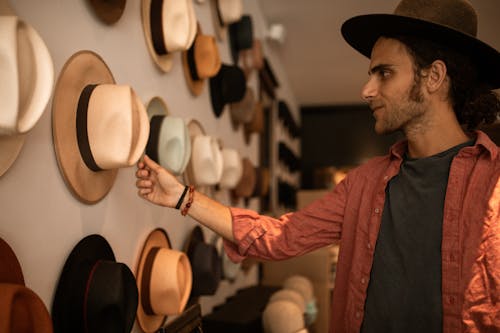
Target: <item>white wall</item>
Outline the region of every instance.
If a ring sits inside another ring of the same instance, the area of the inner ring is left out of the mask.
[[[26,143],[14,164],[0,179],[0,236],[11,245],[20,261],[27,285],[39,295],[50,310],[53,295],[60,272],[69,253],[76,243],[86,235],[95,233],[103,235],[113,248],[117,261],[125,263],[134,271],[143,242],[153,228],[162,227],[166,229],[175,249],[181,249],[195,223],[191,218],[183,218],[178,211],[154,206],[136,196],[134,168],[121,169],[109,194],[96,205],[86,205],[74,198],[67,187],[58,168],[52,138],[50,101],[41,119],[27,137]],[[254,164],[258,164],[258,137],[254,135],[249,146],[244,143],[242,129],[236,132],[231,129],[228,109],[218,119],[212,114],[207,84],[201,96],[194,98],[188,90],[184,79],[179,53],[175,58],[172,71],[167,74],[158,71],[147,50],[141,23],[140,0],[128,0],[122,18],[113,26],[104,25],[96,17],[85,0],[11,0],[11,5],[16,14],[34,27],[45,41],[53,58],[56,79],[67,59],[75,52],[85,49],[93,50],[103,58],[112,71],[117,83],[131,85],[145,104],[154,96],[161,96],[167,103],[171,114],[188,119],[193,117],[201,121],[207,133],[219,137],[226,145],[239,149],[241,155],[250,157]],[[247,274],[241,273],[234,284],[223,282],[215,296],[201,298],[203,314],[209,313],[214,305],[221,303],[239,288],[257,283],[257,272],[255,268]],[[298,117],[298,109],[280,61],[265,43],[264,50],[282,86],[278,89],[278,97],[286,99]],[[266,24],[255,0],[244,0],[244,12],[253,16],[255,38],[263,38]],[[209,4],[195,4],[196,13],[205,34],[214,34]],[[231,63],[227,42],[218,41],[223,62]],[[228,193],[218,193],[217,198],[228,204]],[[250,208],[259,209],[259,203],[255,199],[250,202]],[[248,84],[258,87],[255,74]],[[210,238],[212,233],[205,228],[205,237]],[[132,332],[139,332],[138,326]]]

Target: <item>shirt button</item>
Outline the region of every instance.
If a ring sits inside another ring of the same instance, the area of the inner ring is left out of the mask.
[[[355,314],[356,319],[359,319],[361,316],[361,314],[358,310]]]
[[[369,243],[367,243],[367,248],[370,249],[371,249],[371,244]]]
[[[366,279],[364,278],[365,277],[361,278],[361,283],[364,284],[366,283]]]
[[[379,214],[380,213],[380,209],[379,208],[375,208],[375,210],[374,210],[376,214]]]
[[[383,180],[384,179],[386,181],[390,178],[388,176],[384,176]]]

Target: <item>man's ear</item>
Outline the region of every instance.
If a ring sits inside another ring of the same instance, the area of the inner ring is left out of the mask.
[[[430,93],[434,93],[438,91],[444,87],[447,81],[447,68],[445,63],[441,60],[435,60],[428,68],[426,78],[427,78],[426,83],[427,88]]]

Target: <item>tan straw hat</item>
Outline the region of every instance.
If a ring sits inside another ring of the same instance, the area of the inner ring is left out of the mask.
[[[149,132],[149,123],[144,105],[131,87],[124,85],[116,85],[111,72],[100,56],[91,51],[80,51],[71,56],[62,69],[55,88],[52,110],[52,124],[54,145],[60,170],[68,186],[76,198],[87,204],[93,204],[102,199],[111,189],[119,168],[133,166],[141,156],[146,145]]]
[[[124,11],[126,3],[126,0],[88,0],[96,15],[101,21],[107,24],[113,24],[117,22],[121,17]]]
[[[302,311],[295,302],[288,300],[276,300],[267,304],[262,315],[262,322],[264,333],[299,333],[308,332],[305,327],[305,323]]]
[[[192,94],[196,96],[200,95],[203,89],[205,83],[205,79],[215,76],[221,68],[221,60],[217,43],[213,35],[204,35],[201,30],[201,27],[198,23],[198,30],[194,41],[190,48],[182,53],[182,58],[184,73],[188,87]]]
[[[139,295],[139,303],[137,313],[137,320],[142,330],[147,333],[157,331],[164,323],[168,315],[178,315],[184,310],[191,292],[192,284],[192,272],[190,263],[187,255],[183,252],[171,249],[170,241],[165,230],[159,228],[152,231],[146,239],[139,261],[136,276]]]
[[[0,102],[2,109],[0,113],[0,177],[4,174],[15,161],[21,150],[26,138],[26,134],[34,127],[42,115],[50,98],[53,86],[54,77],[52,60],[46,45],[37,32],[27,23],[15,16],[0,16]],[[6,8],[2,8],[1,15],[11,11]]]
[[[165,72],[169,72],[173,63],[173,52],[184,51],[188,49],[192,44],[196,35],[197,23],[192,0],[141,0],[142,23],[147,46],[150,54],[154,61],[161,71]]]
[[[210,0],[210,5],[212,13],[212,19],[217,37],[222,40],[225,40],[227,34],[227,30],[229,25],[240,20],[243,14],[243,0]]]

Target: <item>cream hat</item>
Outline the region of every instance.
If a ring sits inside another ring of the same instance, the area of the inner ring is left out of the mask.
[[[306,307],[305,301],[302,295],[298,292],[294,290],[290,289],[280,289],[272,294],[268,302],[269,303],[276,301],[283,300],[294,302],[301,310],[304,314]]]
[[[230,148],[222,148],[222,152],[223,168],[222,175],[220,180],[219,185],[221,189],[232,189],[236,187],[240,180],[243,174],[243,165],[241,157],[239,153],[236,149]]]
[[[14,162],[20,152],[25,141],[26,135],[36,124],[42,115],[50,98],[53,86],[54,77],[52,60],[47,47],[37,32],[28,24],[15,16],[0,16],[0,103],[2,107],[0,114],[0,176],[6,172]]]
[[[223,162],[221,150],[217,139],[208,135],[198,135],[193,138],[192,154],[191,158],[194,172],[194,179],[195,185],[204,186],[210,186],[218,184],[221,179],[223,170]]]
[[[262,322],[264,333],[304,333],[309,332],[305,328],[305,324],[303,314],[298,305],[292,301],[284,300],[276,300],[267,304],[262,315]]]
[[[242,18],[243,12],[243,0],[211,0],[210,3],[212,11],[214,25],[216,34],[218,38],[223,40],[226,38],[227,30],[229,25],[238,21]]]
[[[192,0],[141,0],[141,7],[143,28],[148,49],[154,61],[162,71],[169,72],[172,66],[173,56],[173,52],[188,50],[194,41],[197,29],[197,22]]]
[[[108,67],[98,55],[91,51],[80,51],[70,57],[62,69],[55,88],[52,110],[52,124],[54,144],[59,167],[66,182],[73,194],[84,203],[91,204],[98,202],[110,191],[119,169],[132,166],[138,161],[144,150],[149,133],[149,123],[145,108],[138,96],[130,86],[115,84],[114,79]]]
[[[306,306],[305,316],[306,324],[308,325],[314,322],[316,318],[317,314],[317,308],[316,301],[314,293],[314,288],[311,280],[304,276],[298,275],[292,275],[285,280],[283,284],[283,288],[297,291],[303,296]]]
[[[150,133],[146,150],[147,155],[162,166],[178,176],[183,173],[189,161],[191,154],[191,143],[188,129],[184,119],[169,115],[168,109],[166,104],[162,98],[157,96],[151,99],[147,106],[147,110],[150,120]]]

